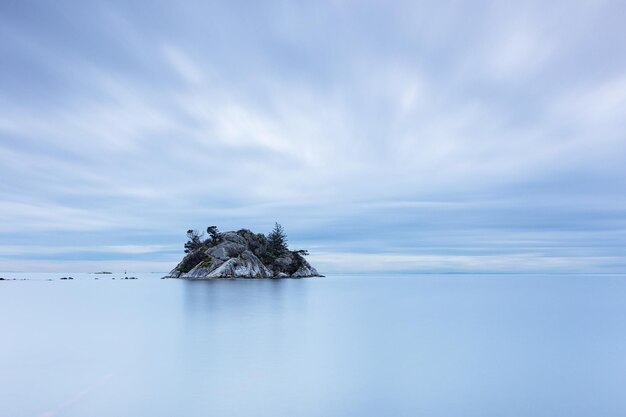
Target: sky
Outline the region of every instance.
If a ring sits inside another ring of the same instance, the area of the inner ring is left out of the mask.
[[[291,249],[308,248],[310,262],[323,273],[403,272],[622,273],[626,270],[626,43],[624,39],[625,3],[621,1],[314,1],[25,1],[0,0],[0,271],[169,271],[182,256],[186,230],[216,225],[223,231],[244,228],[268,234],[275,221],[284,225]]]

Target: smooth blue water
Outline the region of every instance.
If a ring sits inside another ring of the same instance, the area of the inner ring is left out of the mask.
[[[140,280],[112,280],[110,276],[73,274],[75,281],[58,281],[64,274],[4,274],[0,276],[37,278],[29,281],[0,281],[0,311],[2,334],[0,346],[0,417],[241,416],[343,416],[434,416],[449,417],[496,416],[525,417],[625,416],[626,408],[626,276],[477,276],[473,275],[335,276],[319,279],[194,281],[160,280],[158,274],[136,274]]]

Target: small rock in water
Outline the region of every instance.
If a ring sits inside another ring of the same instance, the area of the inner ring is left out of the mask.
[[[67,280],[69,278],[65,277],[62,277],[59,279],[63,280]]]
[[[1,277],[0,276],[0,280],[5,280],[5,278]]]

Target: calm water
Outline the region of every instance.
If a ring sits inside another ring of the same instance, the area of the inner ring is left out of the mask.
[[[267,281],[241,280],[201,282],[159,279],[159,274],[136,274],[140,280],[111,280],[111,276],[75,275],[73,281],[58,281],[63,274],[4,274],[0,276],[37,278],[30,281],[0,281],[0,315],[2,323],[0,350],[0,417],[88,417],[303,416],[439,416],[444,417],[513,416],[626,416],[626,276],[335,276],[319,279]]]

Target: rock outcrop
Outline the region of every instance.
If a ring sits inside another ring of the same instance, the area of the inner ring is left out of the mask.
[[[246,229],[235,231],[220,233],[218,238],[208,239],[202,243],[200,247],[185,256],[182,261],[164,278],[210,279],[215,278],[260,278],[311,277],[322,276],[306,260],[303,255],[304,251],[292,251],[286,250],[278,256],[271,256],[268,247],[268,239],[263,235],[254,233]]]

